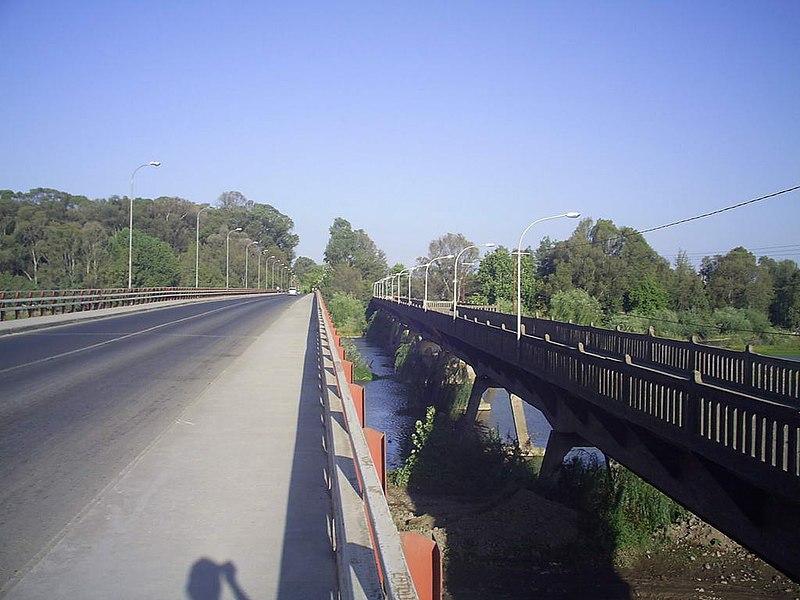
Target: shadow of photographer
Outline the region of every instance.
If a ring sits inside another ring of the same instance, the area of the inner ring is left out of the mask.
[[[191,600],[220,600],[224,582],[229,586],[235,600],[249,600],[249,596],[241,589],[236,578],[236,569],[233,563],[229,561],[222,564],[218,564],[207,558],[201,558],[192,565],[186,587],[187,596]]]

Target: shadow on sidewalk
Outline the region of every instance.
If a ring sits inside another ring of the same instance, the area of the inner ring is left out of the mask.
[[[230,561],[223,564],[218,564],[207,558],[202,558],[195,562],[191,568],[186,588],[187,595],[190,600],[220,600],[222,596],[223,583],[227,584],[235,600],[249,600],[249,596],[241,589],[236,578],[236,569],[234,564]]]
[[[316,300],[314,298],[309,320],[298,414],[298,424],[291,473],[277,599],[333,598],[337,596],[337,578],[335,558],[330,536],[330,499],[326,477],[327,459],[323,444],[325,435],[320,380],[318,348],[318,325],[316,315]]]

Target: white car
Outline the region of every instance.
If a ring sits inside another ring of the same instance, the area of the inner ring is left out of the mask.
[[[296,287],[289,287],[288,290],[288,294],[291,295],[297,295],[298,293],[298,291]]]

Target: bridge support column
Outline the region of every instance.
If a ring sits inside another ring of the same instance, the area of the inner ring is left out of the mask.
[[[566,455],[574,448],[580,446],[586,446],[590,445],[579,435],[575,433],[552,430],[549,436],[540,472],[540,477],[547,479],[551,478],[556,475],[561,466]]]
[[[467,423],[471,423],[475,422],[483,394],[491,387],[496,387],[488,377],[476,375],[475,379],[473,383],[470,395],[465,413],[462,418]]]
[[[524,454],[530,455],[534,455],[534,450],[530,436],[524,412],[523,400],[517,395],[510,393],[509,395],[517,442],[517,445]]]

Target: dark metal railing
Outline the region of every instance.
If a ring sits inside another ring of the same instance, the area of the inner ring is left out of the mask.
[[[125,288],[107,289],[55,290],[11,291],[0,291],[0,321],[46,315],[62,314],[172,300],[203,298],[239,294],[265,293],[273,290],[253,289],[185,288],[147,288],[129,289]]]

